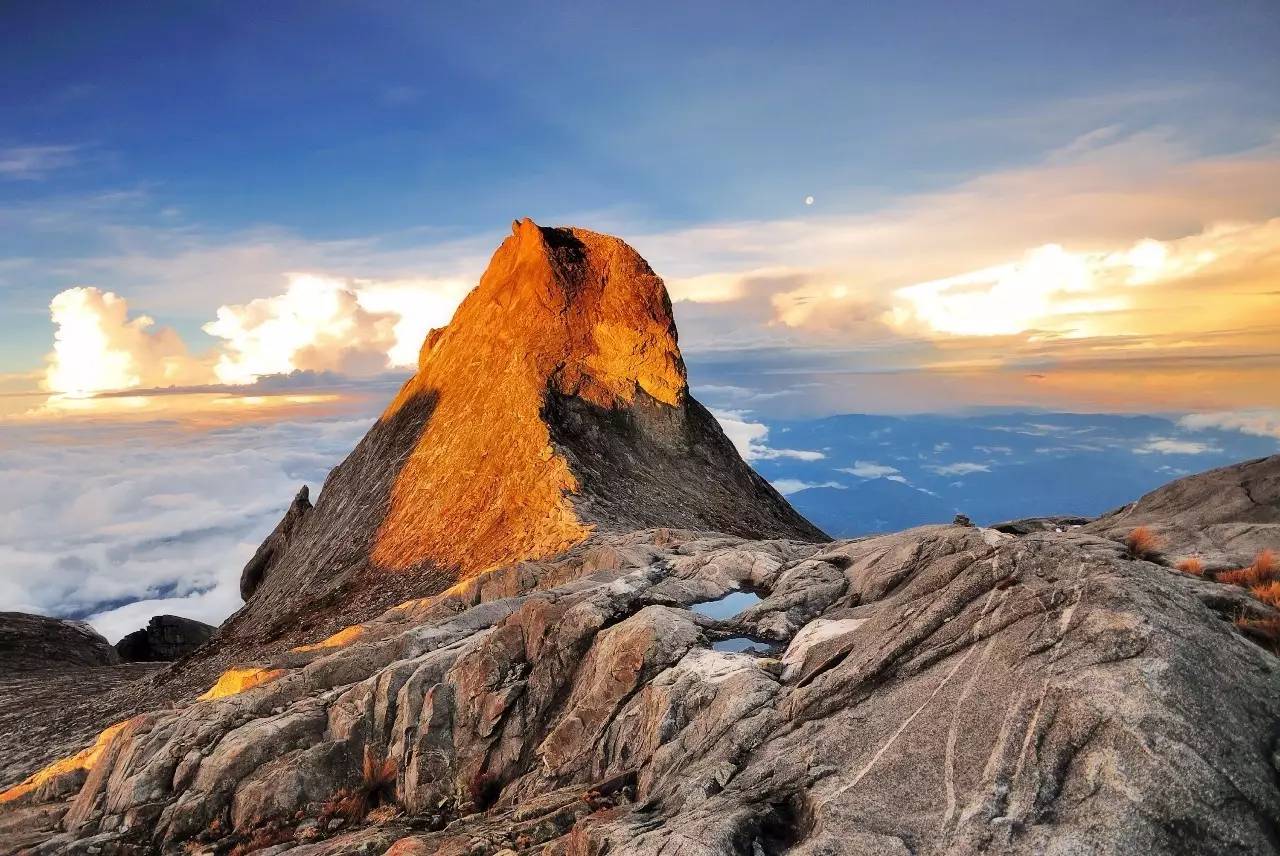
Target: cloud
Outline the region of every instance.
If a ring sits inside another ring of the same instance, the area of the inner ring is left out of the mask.
[[[897,304],[887,315],[892,326],[902,329],[922,328],[925,332],[975,336],[1011,335],[1042,327],[1056,315],[1074,316],[1127,309],[1128,303],[1124,297],[1085,298],[1080,295],[1096,290],[1095,281],[1104,262],[1083,254],[1072,254],[1054,243],[1028,251],[1021,260],[898,289],[892,293]]]
[[[1246,434],[1258,436],[1280,438],[1280,409],[1258,409],[1252,410],[1189,414],[1178,421],[1179,427],[1188,430],[1204,430],[1209,429],[1232,430]]]
[[[129,319],[127,301],[113,293],[93,288],[77,287],[60,292],[49,304],[54,328],[54,348],[44,380],[46,388],[55,392],[80,395],[98,391],[199,382],[207,377],[209,369],[190,357],[183,342],[172,329],[155,327],[153,319],[144,315]]]
[[[194,357],[174,330],[158,326],[146,314],[130,318],[127,301],[115,293],[81,286],[60,292],[49,305],[56,338],[45,380],[47,390],[75,395],[138,388],[217,383],[232,385],[250,384],[263,377],[298,372],[331,372],[359,376],[376,374],[390,369],[415,367],[420,346],[430,328],[445,325],[468,288],[459,280],[352,280],[308,274],[290,274],[283,294],[218,308],[216,319],[202,326],[205,333],[219,341],[207,356]]]
[[[870,461],[857,460],[852,468],[838,468],[838,471],[847,473],[865,479],[872,479],[886,477],[898,474],[900,471],[894,467]]]
[[[79,147],[70,145],[46,145],[42,146],[24,146],[0,148],[0,177],[15,180],[41,180],[51,172],[74,165],[77,161],[77,152]]]
[[[677,306],[685,347],[693,355],[737,348],[738,359],[769,361],[769,369],[833,375],[813,413],[873,409],[895,411],[972,404],[1117,409],[1241,407],[1257,401],[1257,389],[1280,380],[1272,339],[1280,308],[1271,293],[1280,271],[1280,141],[1228,155],[1202,156],[1165,131],[1127,134],[1111,128],[1104,134],[1087,135],[1030,166],[981,175],[942,191],[910,196],[860,215],[723,223],[634,239],[656,268],[687,288]],[[1121,381],[1141,364],[1150,382],[1140,391]]]
[[[775,449],[768,446],[765,441],[769,433],[768,427],[764,424],[747,420],[747,414],[737,411],[725,411],[711,410],[725,432],[745,461],[787,458],[805,461],[814,461],[826,458],[822,452],[809,450]]]
[[[939,465],[925,465],[923,468],[943,476],[961,476],[981,472],[990,472],[990,465],[973,462],[958,462],[953,464]]]
[[[231,384],[250,383],[263,375],[288,373],[292,371],[333,371],[349,374],[370,374],[396,367],[416,366],[419,348],[429,329],[445,325],[467,289],[461,282],[420,280],[384,282],[349,280],[310,274],[290,274],[284,294],[219,308],[216,320],[203,326],[205,333],[223,340],[215,372],[221,382]]]
[[[814,488],[825,488],[846,489],[846,486],[838,482],[832,481],[813,483],[791,478],[781,478],[771,481],[775,489],[784,496],[793,494],[803,490]]]
[[[152,617],[158,615],[175,615],[217,626],[242,605],[239,593],[238,579],[232,580],[229,575],[207,590],[194,592],[178,597],[144,599],[89,615],[85,618],[96,630],[113,643],[134,630],[145,628]]]
[[[1162,454],[1195,455],[1209,453],[1221,452],[1222,450],[1209,443],[1171,438],[1153,437],[1133,451],[1138,454]]]
[[[238,606],[239,570],[278,520],[301,483],[311,484],[314,497],[329,469],[341,460],[368,427],[372,415],[198,426],[188,418],[179,432],[168,419],[126,424],[99,419],[58,423],[58,431],[48,431],[49,423],[0,425],[0,469],[5,473],[6,489],[0,492],[0,608],[71,617],[86,617],[111,639],[142,625],[150,614],[170,612],[217,624]]]

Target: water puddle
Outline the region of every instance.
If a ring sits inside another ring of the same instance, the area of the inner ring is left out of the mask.
[[[713,643],[712,650],[716,651],[751,654],[757,656],[770,656],[777,653],[779,647],[774,644],[747,637],[733,637]]]
[[[748,591],[734,591],[716,600],[694,604],[690,608],[695,612],[715,620],[721,620],[731,618],[760,602],[761,598],[758,594]]]

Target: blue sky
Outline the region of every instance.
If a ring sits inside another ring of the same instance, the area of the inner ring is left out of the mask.
[[[6,14],[4,134],[12,145],[72,146],[75,164],[43,181],[7,185],[5,195],[20,199],[145,187],[159,207],[173,206],[211,229],[272,222],[318,238],[403,229],[490,230],[517,211],[540,217],[617,210],[648,224],[773,217],[797,206],[807,193],[820,194],[825,205],[851,208],[886,195],[927,189],[979,171],[1025,161],[1104,122],[1183,126],[1206,151],[1229,150],[1265,139],[1275,117],[1280,17],[1273,3],[1012,3],[794,4],[656,4],[603,10],[587,4],[278,3],[189,3],[158,14],[153,3],[49,3],[12,7]]]
[[[1264,224],[1280,214],[1275,165],[1280,144],[1280,16],[1274,3],[989,3],[619,4],[189,3],[158,10],[153,3],[45,3],[11,6],[0,40],[0,300],[0,371],[36,384],[52,342],[49,300],[72,285],[110,290],[179,335],[197,356],[223,344],[200,331],[221,307],[281,293],[290,270],[378,280],[473,280],[513,216],[590,226],[627,236],[669,278],[786,274],[785,285],[836,281],[865,306],[859,317],[887,317],[894,288],[1010,263],[1052,241],[1084,254],[1120,251],[1142,239],[1175,240],[1198,235],[1223,220]],[[754,310],[778,297],[779,281],[750,300],[687,301],[679,311],[689,351],[739,348],[746,368],[759,346],[832,351],[832,342]],[[929,364],[939,330],[907,330],[895,321],[900,368]],[[941,227],[920,215],[939,197],[950,201]],[[1106,212],[1083,214],[1072,203],[1087,191]],[[992,220],[981,240],[951,230]],[[817,252],[794,232],[796,224],[823,238]],[[1033,224],[1015,238],[999,218]],[[895,269],[860,274],[885,258]],[[1257,350],[1239,342],[1232,357]],[[1014,199],[1000,195],[1016,179]]]

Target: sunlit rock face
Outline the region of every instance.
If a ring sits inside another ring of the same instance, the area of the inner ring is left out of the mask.
[[[724,532],[743,537],[788,537],[812,541],[825,539],[740,459],[712,416],[690,397],[667,292],[662,281],[633,249],[617,238],[575,228],[542,228],[528,219],[518,222],[448,326],[432,332],[422,346],[417,370],[350,457],[330,475],[313,509],[291,510],[267,552],[256,557],[241,588],[249,602],[223,633],[229,637],[339,626],[331,604],[342,600],[341,620],[348,625],[406,598],[432,593],[490,567],[558,555],[596,532],[672,526]]]

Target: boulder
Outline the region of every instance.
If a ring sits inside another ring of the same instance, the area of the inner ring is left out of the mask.
[[[171,615],[159,615],[151,618],[146,627],[126,635],[116,643],[115,650],[124,662],[176,661],[192,653],[209,640],[217,631],[216,627],[192,619]]]

